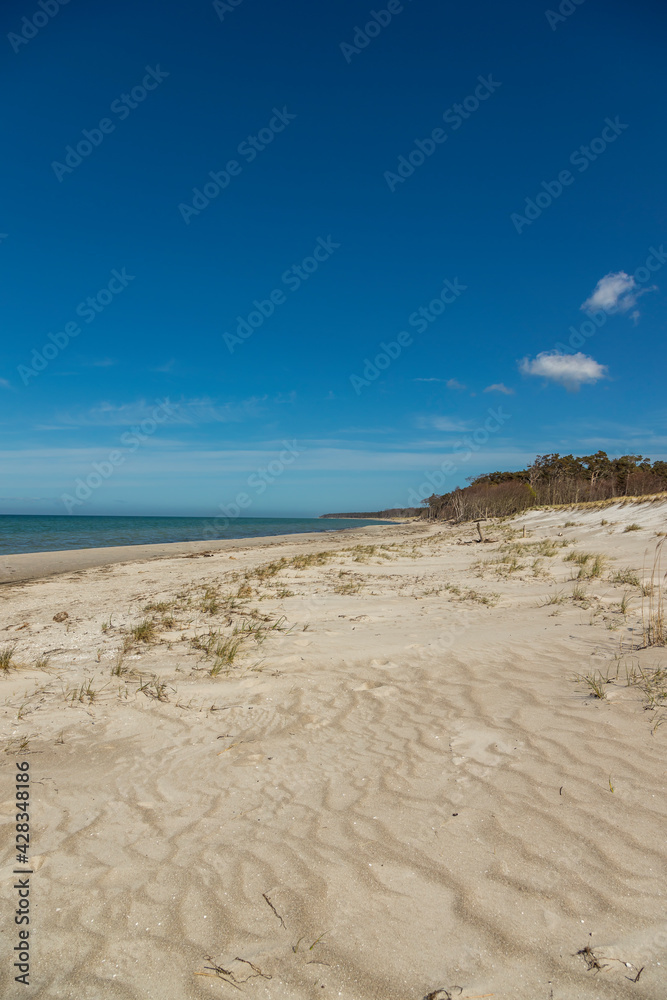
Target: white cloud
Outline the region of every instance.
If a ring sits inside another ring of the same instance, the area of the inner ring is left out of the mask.
[[[482,391],[486,393],[491,392],[499,392],[506,395],[512,395],[516,392],[514,389],[506,387],[503,383],[496,383],[488,386]]]
[[[444,379],[432,377],[427,378],[414,378],[413,381],[422,382],[441,382],[445,381]]]
[[[0,378],[0,386],[5,388],[9,388],[10,386],[10,382],[4,378]]]
[[[656,286],[640,289],[634,277],[623,271],[608,273],[598,282],[592,295],[581,305],[581,309],[589,313],[602,310],[610,314],[617,313],[627,313],[635,306],[639,297],[648,292],[656,290]],[[635,323],[639,316],[639,312],[635,310],[631,315]]]
[[[534,359],[524,358],[518,365],[523,374],[545,378],[563,386],[570,392],[576,392],[584,384],[593,384],[607,375],[607,368],[583,353],[569,354],[563,354],[557,351],[540,352]]]

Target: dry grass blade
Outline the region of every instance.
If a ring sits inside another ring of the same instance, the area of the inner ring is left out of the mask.
[[[28,735],[27,736],[11,738],[7,740],[3,749],[6,754],[17,755],[31,752],[30,747],[30,742],[33,737],[34,736]]]
[[[82,682],[80,687],[71,689],[65,694],[65,699],[73,703],[76,702],[92,704],[97,698],[106,685],[101,689],[95,689],[93,686],[94,677],[89,677]]]
[[[566,603],[569,598],[561,591],[559,591],[547,596],[543,601],[538,604],[538,607],[542,607],[554,605],[560,605]]]
[[[596,973],[609,966],[601,964],[600,960],[596,957],[591,948],[587,945],[584,949],[579,950],[576,954],[582,957],[586,963],[587,967],[587,971],[593,971]]]
[[[260,977],[269,980],[273,977],[269,974],[265,973],[257,966],[248,960],[236,957],[233,961],[249,966],[252,972],[244,978],[240,978],[231,970],[216,964],[210,956],[206,956],[206,960],[212,963],[210,966],[205,966],[206,972],[202,973],[195,973],[195,975],[221,979],[231,985],[240,990],[240,985],[247,982],[252,979]]]
[[[264,899],[280,922],[282,927],[286,929],[285,923],[282,917],[278,912],[273,904],[269,898],[265,893],[261,893]]]
[[[127,668],[123,666],[124,660],[124,650],[122,649],[117,651],[111,670],[112,676],[121,676],[127,672]]]
[[[145,696],[161,702],[168,702],[169,698],[167,692],[169,688],[166,682],[159,680],[158,676],[154,676],[148,680],[139,684],[138,690],[142,692]]]

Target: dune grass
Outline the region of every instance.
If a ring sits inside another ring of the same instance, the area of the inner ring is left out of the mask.
[[[552,594],[547,595],[545,599],[538,604],[538,607],[543,607],[557,605],[561,605],[567,603],[570,598],[563,591],[558,591]]]
[[[131,630],[131,636],[134,642],[140,642],[149,643],[155,640],[157,628],[155,621],[147,618],[143,620]]]
[[[16,645],[8,645],[0,649],[0,669],[6,673],[11,669],[12,662],[16,648]]]
[[[656,546],[653,559],[650,581],[647,587],[648,593],[642,592],[642,620],[643,642],[645,647],[667,645],[667,618],[665,604],[664,583],[661,566],[662,549],[664,544],[664,538]]]
[[[633,586],[639,588],[641,584],[638,574],[634,569],[627,568],[616,571],[610,575],[609,579],[611,583],[629,586]]]
[[[607,561],[603,555],[598,553],[578,552],[571,552],[565,558],[565,562],[572,562],[579,566],[579,570],[575,579],[591,580],[602,576]]]
[[[590,691],[590,696],[602,700],[606,699],[606,693],[605,688],[606,684],[613,683],[608,676],[604,678],[600,671],[596,671],[592,674],[580,675],[576,679],[586,684]]]
[[[167,692],[169,689],[167,683],[161,680],[154,674],[149,680],[139,682],[138,690],[146,696],[160,702],[168,702],[169,698]]]
[[[642,667],[639,662],[629,664],[625,663],[626,686],[635,687],[641,691],[645,699],[644,707],[651,711],[665,707],[667,703],[667,668],[663,666],[653,667]]]

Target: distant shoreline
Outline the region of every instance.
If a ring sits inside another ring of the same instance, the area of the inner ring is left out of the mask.
[[[373,523],[377,519],[367,518],[362,520],[349,518],[323,521],[318,518],[285,518],[217,516],[209,517],[145,517],[122,516],[111,518],[99,515],[83,516],[33,516],[7,515],[0,520],[0,558],[14,554],[147,545],[162,545],[191,542],[206,544],[225,540],[263,538],[295,534],[323,533],[351,528]]]
[[[402,521],[424,518],[426,512],[424,508],[412,508],[392,508],[374,512],[325,513],[327,514],[318,515],[320,519],[354,519]]]

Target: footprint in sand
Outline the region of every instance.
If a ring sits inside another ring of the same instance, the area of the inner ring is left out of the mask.
[[[356,692],[367,691],[377,696],[387,696],[393,694],[398,693],[398,689],[396,686],[392,685],[383,684],[379,682],[365,682],[353,689]]]
[[[522,745],[517,741],[509,741],[501,734],[495,731],[481,727],[474,728],[470,727],[465,729],[450,739],[450,747],[454,755],[453,760],[456,765],[460,765],[474,763],[485,767],[496,766],[502,762],[504,758],[515,753]]]

